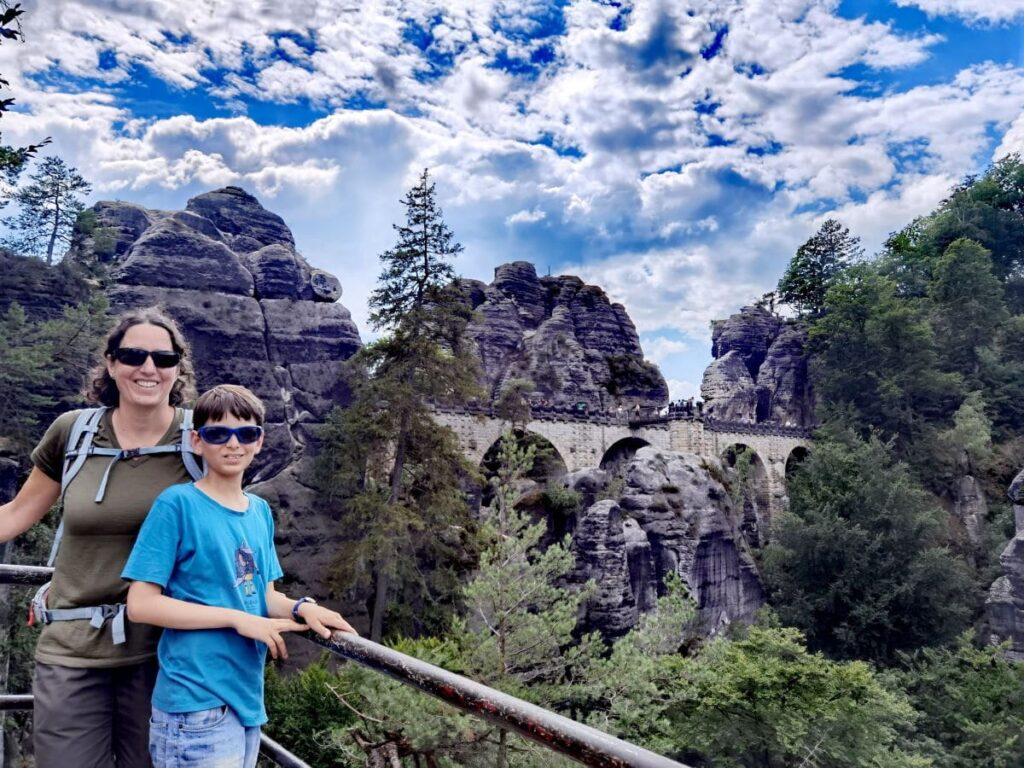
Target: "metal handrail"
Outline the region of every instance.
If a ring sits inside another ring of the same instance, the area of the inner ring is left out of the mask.
[[[391,677],[464,711],[482,718],[586,765],[601,768],[689,768],[682,764],[573,720],[415,658],[352,634],[335,632],[329,640],[307,633],[301,636],[333,653]],[[14,584],[28,586],[45,583],[52,575],[53,568],[0,564],[0,584]],[[278,763],[286,768],[306,765],[291,755],[296,763]]]

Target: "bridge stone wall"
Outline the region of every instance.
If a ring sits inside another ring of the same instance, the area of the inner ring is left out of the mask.
[[[526,425],[526,430],[549,440],[570,472],[599,465],[608,450],[625,438],[637,438],[656,448],[668,451],[691,453],[710,459],[719,459],[732,447],[743,445],[752,450],[764,466],[770,516],[772,517],[787,506],[785,475],[787,462],[795,449],[810,447],[809,430],[770,425],[707,421],[690,417],[669,417],[629,420],[612,416],[559,414],[551,415],[541,413]],[[437,421],[451,428],[457,435],[468,458],[477,464],[481,461],[488,450],[500,437],[506,423],[480,411],[435,411]]]

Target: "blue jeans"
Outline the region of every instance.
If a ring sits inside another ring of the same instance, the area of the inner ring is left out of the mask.
[[[149,746],[154,768],[178,768],[185,765],[201,768],[255,768],[260,740],[260,726],[247,727],[242,724],[232,709],[226,706],[186,713],[167,713],[153,706],[150,724]]]

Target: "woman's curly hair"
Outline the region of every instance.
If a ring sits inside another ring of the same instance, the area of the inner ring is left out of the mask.
[[[103,358],[100,364],[93,369],[85,396],[89,402],[115,408],[119,403],[119,391],[107,368],[107,362],[119,347],[128,329],[137,325],[148,324],[164,328],[170,336],[173,348],[181,357],[178,367],[178,375],[169,395],[169,404],[173,406],[192,401],[196,395],[190,347],[175,321],[157,306],[126,312],[119,316],[115,326],[107,337],[101,353]]]

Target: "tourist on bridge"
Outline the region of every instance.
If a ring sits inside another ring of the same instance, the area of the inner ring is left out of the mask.
[[[143,768],[148,766],[149,702],[157,670],[156,650],[160,629],[124,620],[128,585],[119,576],[151,503],[163,489],[201,474],[191,455],[182,451],[191,412],[179,406],[194,396],[193,375],[188,345],[173,320],[153,308],[121,315],[102,348],[103,361],[93,373],[88,399],[100,407],[64,413],[53,422],[31,456],[34,467],[15,499],[0,508],[0,541],[8,541],[37,524],[58,500],[63,498],[63,520],[50,557],[55,569],[52,583],[38,592],[33,602],[32,619],[44,625],[35,652],[33,732],[35,760],[38,768],[110,768]]]

